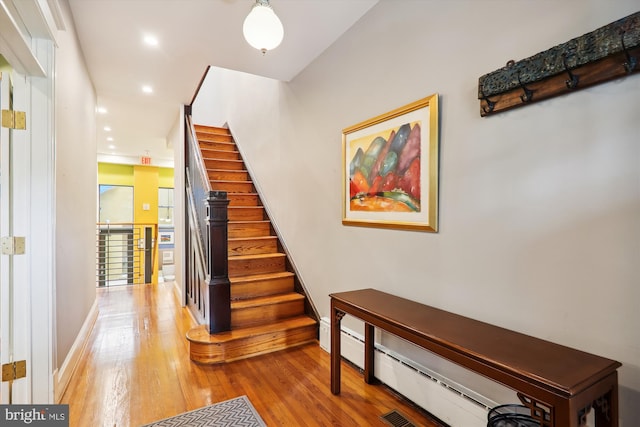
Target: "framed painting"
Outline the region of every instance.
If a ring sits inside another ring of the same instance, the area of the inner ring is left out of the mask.
[[[438,129],[438,95],[434,94],[407,105],[350,127],[343,130],[343,224],[347,225],[392,228],[438,232],[438,191],[439,177],[438,162],[439,152]]]
[[[173,245],[174,243],[174,231],[166,231],[160,230],[159,235],[160,244],[165,245]]]

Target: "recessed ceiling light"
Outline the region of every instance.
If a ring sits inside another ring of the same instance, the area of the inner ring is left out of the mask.
[[[146,44],[153,47],[158,46],[159,42],[157,38],[154,36],[150,34],[146,34],[143,39],[145,44]]]
[[[148,85],[144,85],[142,88],[142,91],[145,93],[149,94],[153,92],[153,88],[152,87]]]
[[[112,141],[115,139],[112,137],[107,137],[106,140],[108,141]]]
[[[97,110],[96,111],[101,114],[105,114],[107,113],[107,109],[104,107],[97,107]]]
[[[108,147],[108,148],[113,150],[114,148],[115,150],[116,146],[112,144],[111,143]]]
[[[110,128],[112,127],[106,126],[102,129],[104,129],[104,131],[109,132],[113,129]]]

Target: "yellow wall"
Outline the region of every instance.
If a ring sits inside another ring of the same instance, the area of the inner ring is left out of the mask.
[[[170,168],[162,168],[154,166],[110,164],[106,163],[98,163],[98,183],[104,185],[119,185],[134,186],[134,223],[155,226],[154,231],[156,242],[154,253],[154,264],[152,282],[157,284],[158,278],[158,207],[158,187],[174,188],[174,170]]]
[[[133,174],[134,166],[130,165],[126,165],[102,163],[98,163],[98,184],[107,185],[119,185],[134,186],[134,178]]]
[[[148,166],[134,166],[134,218],[135,222],[151,224],[158,224],[158,186],[159,180],[158,175],[158,167]]]
[[[170,168],[159,168],[158,174],[159,180],[159,187],[166,188],[174,188],[174,169]]]

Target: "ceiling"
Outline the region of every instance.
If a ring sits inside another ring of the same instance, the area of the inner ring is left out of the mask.
[[[176,120],[180,105],[190,103],[207,66],[221,67],[285,81],[290,81],[335,41],[379,0],[271,0],[272,7],[283,23],[285,36],[281,46],[264,54],[246,44],[242,34],[242,24],[255,0],[69,0],[76,29],[88,70],[96,91],[98,105],[107,109],[107,114],[97,114],[97,140],[99,159],[117,161],[120,157],[138,158],[143,155],[151,156],[153,164],[165,165],[173,160],[173,149],[167,146],[167,136]],[[146,46],[142,39],[149,34],[159,39],[156,47]],[[142,85],[152,85],[153,94],[142,93]]]

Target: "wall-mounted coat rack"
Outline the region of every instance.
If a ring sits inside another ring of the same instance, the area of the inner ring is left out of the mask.
[[[640,72],[640,11],[619,20],[533,56],[516,62],[511,59],[506,66],[479,78],[478,99],[480,99],[480,115],[485,116],[529,104],[614,79]]]

